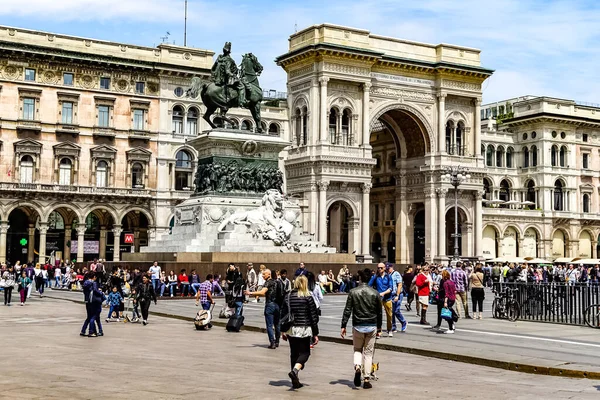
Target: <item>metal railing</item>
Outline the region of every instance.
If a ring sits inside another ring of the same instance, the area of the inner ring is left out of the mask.
[[[0,190],[20,190],[46,192],[64,192],[88,194],[132,196],[151,196],[151,191],[143,187],[135,188],[94,187],[90,186],[65,185],[53,184],[27,183],[11,182],[0,182]]]
[[[576,325],[585,325],[585,311],[591,305],[600,303],[600,285],[593,282],[582,283],[576,282],[572,284],[564,283],[516,283],[502,283],[496,284],[495,288],[502,290],[506,287],[517,289],[515,297],[520,307],[518,320]]]

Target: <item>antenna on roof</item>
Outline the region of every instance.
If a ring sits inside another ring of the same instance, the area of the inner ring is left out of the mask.
[[[170,35],[170,32],[167,31],[165,36],[161,37],[160,38],[162,42],[163,43],[167,43]]]
[[[185,4],[184,23],[184,46],[188,45],[187,44],[187,6],[188,2],[189,1],[185,0]]]

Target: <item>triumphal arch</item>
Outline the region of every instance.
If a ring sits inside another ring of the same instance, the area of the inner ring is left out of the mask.
[[[288,74],[288,100],[292,145],[285,156],[286,188],[288,194],[300,199],[304,227],[309,234],[341,251],[365,256],[365,260],[386,260],[403,264],[427,261],[447,261],[454,252],[454,188],[443,176],[448,166],[462,166],[470,170],[470,178],[458,187],[459,251],[463,257],[480,257],[482,253],[482,164],[480,136],[481,84],[494,72],[480,66],[480,50],[447,44],[431,45],[375,35],[368,31],[324,24],[299,31],[289,37],[289,52],[277,58],[277,62]]]

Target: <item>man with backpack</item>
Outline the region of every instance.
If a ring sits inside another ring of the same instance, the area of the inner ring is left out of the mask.
[[[262,271],[262,276],[265,281],[265,283],[262,289],[258,291],[246,291],[245,294],[251,297],[256,296],[265,297],[265,306],[264,313],[267,332],[270,342],[269,349],[275,349],[279,346],[280,336],[280,312],[285,296],[285,290],[281,281],[279,280],[272,279],[271,272],[268,268]]]
[[[388,337],[393,337],[392,328],[393,315],[392,312],[392,303],[393,281],[391,277],[385,271],[386,268],[384,263],[379,263],[377,266],[377,273],[370,278],[369,286],[375,288],[380,295],[381,299],[381,302],[386,314],[386,321]],[[381,339],[381,329],[379,329],[376,338]]]

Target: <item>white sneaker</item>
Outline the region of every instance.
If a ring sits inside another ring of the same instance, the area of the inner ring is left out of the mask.
[[[170,297],[174,297],[173,293],[172,295],[171,293]]]
[[[453,334],[456,332],[453,330],[447,330],[443,333],[448,334]]]
[[[392,332],[388,332],[388,337],[393,337],[393,333]]]

